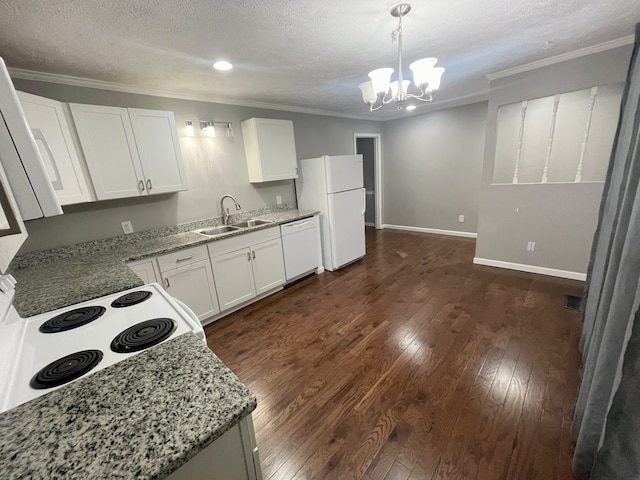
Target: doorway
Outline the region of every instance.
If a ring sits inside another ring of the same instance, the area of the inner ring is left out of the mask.
[[[365,225],[371,227],[381,229],[382,219],[381,171],[381,163],[380,134],[355,133],[354,138],[354,145],[355,153],[363,156],[364,183],[366,203],[365,221]]]

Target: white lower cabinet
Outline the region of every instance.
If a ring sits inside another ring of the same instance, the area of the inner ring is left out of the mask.
[[[184,465],[167,477],[167,480],[203,480],[208,479],[243,480],[263,480],[259,461],[258,448],[256,444],[253,423],[250,414],[208,446]]]
[[[281,287],[285,283],[284,264],[282,250],[282,243],[278,226],[210,243],[208,247],[220,305],[221,311],[227,310],[249,301],[254,298]]]
[[[201,322],[212,321],[262,297],[281,289],[285,282],[285,269],[282,242],[279,225],[190,248],[183,249],[157,257],[157,261],[152,259],[127,264],[145,283],[157,282],[162,284],[167,292],[187,305],[197,315]]]
[[[146,284],[158,282],[158,279],[155,264],[155,259],[150,259],[129,263],[128,265],[131,270]]]
[[[202,245],[197,247],[182,250],[158,257],[158,263],[160,268],[163,286],[167,292],[187,305],[197,316],[202,321],[220,313],[216,291],[216,287],[206,246]]]
[[[284,264],[282,250],[282,242],[280,236],[276,239],[261,243],[250,247],[252,263],[252,268],[255,285],[256,295],[260,295],[284,284],[285,278]]]
[[[223,311],[245,302],[256,296],[256,291],[253,279],[250,250],[247,247],[239,250],[216,256],[211,258],[212,267],[214,278],[219,279],[216,288],[221,311]]]

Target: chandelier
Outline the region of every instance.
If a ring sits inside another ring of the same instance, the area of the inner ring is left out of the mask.
[[[365,103],[369,105],[371,113],[392,102],[396,103],[398,110],[403,109],[406,101],[412,99],[430,103],[433,99],[433,92],[439,89],[441,77],[445,69],[441,67],[434,67],[438,59],[432,57],[419,59],[408,65],[413,74],[414,84],[420,94],[413,94],[408,92],[411,81],[403,79],[402,36],[402,17],[410,12],[411,6],[406,3],[395,5],[390,11],[391,15],[398,18],[398,27],[392,31],[392,41],[398,43],[398,80],[391,82],[391,77],[394,68],[381,68],[371,71],[368,75],[371,80],[359,85]]]

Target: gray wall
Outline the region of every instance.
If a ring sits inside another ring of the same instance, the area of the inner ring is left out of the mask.
[[[189,187],[189,191],[148,197],[97,202],[64,207],[65,215],[26,222],[29,238],[20,252],[23,253],[115,236],[122,234],[120,221],[131,220],[136,232],[220,215],[218,201],[223,194],[230,193],[236,197],[245,211],[276,204],[276,195],[282,196],[283,202],[295,202],[294,184],[293,180],[258,184],[249,183],[240,126],[240,121],[253,117],[288,119],[293,121],[298,159],[323,155],[352,154],[354,147],[354,133],[360,131],[381,133],[382,127],[379,122],[357,120],[209,103],[132,94],[16,79],[16,89],[61,101],[102,105],[168,110],[175,113]],[[234,138],[230,141],[222,131],[214,140],[199,135],[198,119],[233,122]],[[196,138],[185,137],[184,120],[192,120],[196,131]]]
[[[487,259],[585,273],[593,234],[596,228],[598,211],[603,183],[580,184],[515,185],[511,186],[491,185],[495,149],[497,109],[501,105],[625,80],[632,46],[626,46],[495,80],[490,83],[489,101],[476,253],[476,257]],[[526,244],[529,240],[536,242],[536,252],[526,252]]]
[[[477,213],[485,134],[487,102],[473,104],[385,122],[383,136],[383,223],[388,224],[467,232],[477,232]],[[461,214],[465,215],[465,223],[459,223],[457,217]]]

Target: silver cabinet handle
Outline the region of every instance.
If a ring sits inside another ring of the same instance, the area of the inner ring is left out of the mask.
[[[56,159],[45,137],[40,129],[35,129],[31,129],[31,130],[35,140],[40,141],[46,153],[47,158],[43,158],[44,162],[45,161],[49,160],[49,164],[53,174],[53,178],[50,180],[53,186],[54,190],[58,191],[64,189],[64,188],[57,164]]]
[[[139,183],[139,190],[142,192],[144,192],[144,184],[143,180],[140,180]]]
[[[170,284],[168,278],[166,278],[164,279],[165,287],[168,288],[170,287]]]
[[[150,179],[147,179],[146,184],[147,182],[147,190],[150,191],[151,191],[152,187],[152,184]]]
[[[176,262],[181,262],[186,261],[194,257],[192,256],[194,255],[190,255],[188,256],[176,259]]]
[[[250,261],[251,259],[250,253],[248,251],[247,253],[247,260]]]
[[[252,251],[252,258],[255,259],[256,258],[255,251]]]

